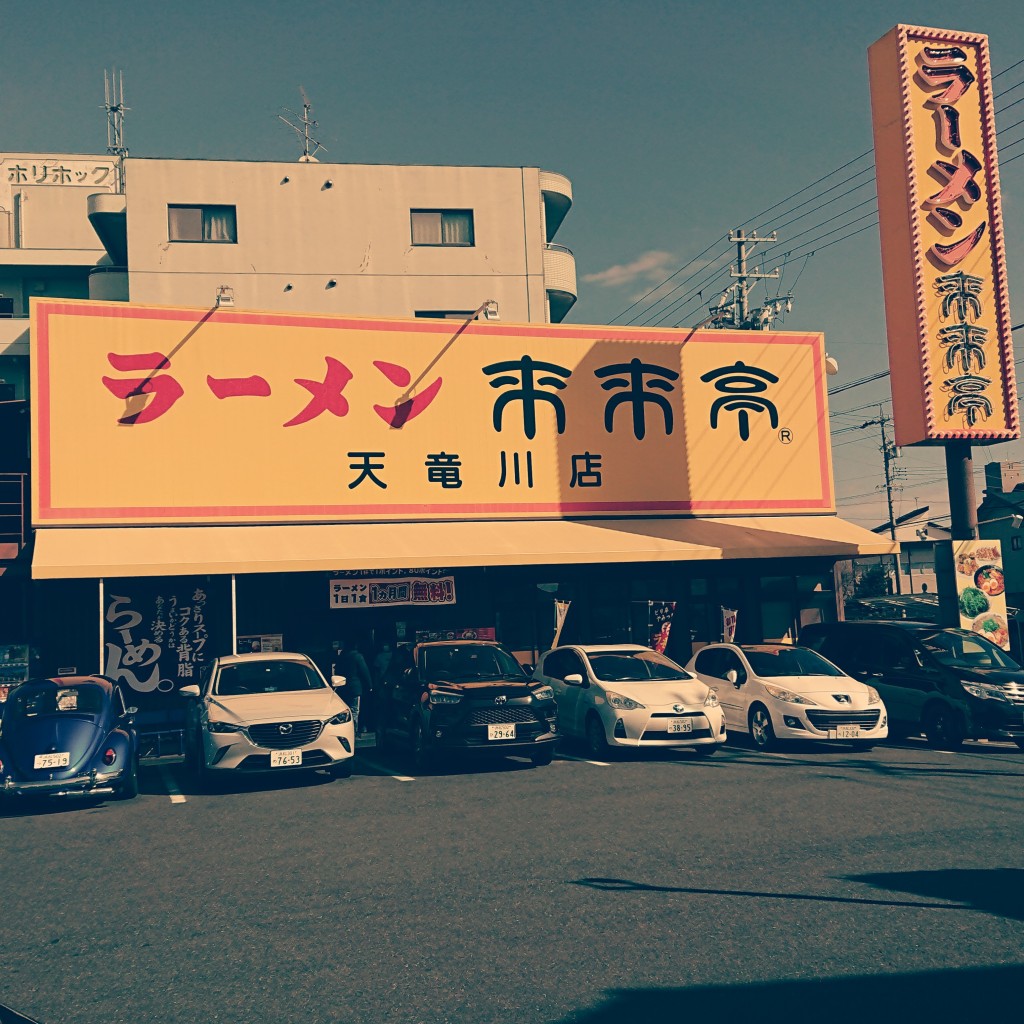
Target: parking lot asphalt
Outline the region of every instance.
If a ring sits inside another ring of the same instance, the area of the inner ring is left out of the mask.
[[[706,761],[686,752],[638,752],[601,763],[564,744],[552,765],[534,769],[521,759],[443,764],[429,775],[415,775],[406,759],[361,743],[352,779],[331,781],[323,775],[245,778],[200,793],[182,763],[146,767],[141,796],[132,802],[77,802],[9,810],[1,821],[5,894],[0,920],[0,1002],[44,1022],[134,1021],[578,1022],[747,1016],[771,1020],[948,1020],[1016,1013],[1024,972],[1024,861],[1021,807],[1024,753],[1007,744],[968,743],[960,753],[937,752],[913,740],[856,753],[845,747],[789,747],[767,755],[732,743]]]

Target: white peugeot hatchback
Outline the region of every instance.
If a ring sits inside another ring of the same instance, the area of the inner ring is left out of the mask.
[[[557,727],[561,735],[583,737],[592,756],[605,757],[611,748],[668,747],[690,748],[699,754],[712,754],[726,739],[725,722],[714,691],[666,656],[638,644],[561,646],[543,654],[532,678],[553,687],[557,708]]]
[[[351,711],[307,656],[294,653],[262,653],[220,657],[214,660],[198,685],[183,686],[179,692],[190,700],[186,730],[187,753],[200,780],[222,772],[252,773],[297,770],[328,769],[337,777],[349,776],[356,743]]]
[[[715,688],[730,732],[749,733],[754,746],[766,751],[780,739],[795,740],[849,741],[861,749],[868,749],[888,734],[886,710],[876,689],[852,678],[830,662],[808,648],[784,644],[737,645],[733,644],[712,644],[699,650],[687,666],[703,681]]]

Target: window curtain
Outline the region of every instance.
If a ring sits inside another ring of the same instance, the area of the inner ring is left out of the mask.
[[[473,241],[472,234],[472,223],[471,214],[467,212],[451,212],[443,214],[441,226],[441,244],[446,245],[471,245]]]
[[[437,212],[412,212],[411,216],[412,230],[412,241],[414,245],[437,245],[442,244],[441,214]]]
[[[204,241],[231,242],[236,241],[235,222],[235,210],[230,207],[212,207],[204,210]]]

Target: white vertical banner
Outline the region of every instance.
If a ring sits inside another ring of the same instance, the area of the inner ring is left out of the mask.
[[[555,610],[555,628],[554,635],[551,646],[554,647],[558,646],[561,633],[568,610],[571,602],[556,600],[554,604]]]
[[[732,610],[722,607],[722,634],[723,642],[728,643],[733,643],[735,638],[738,614],[737,610]]]

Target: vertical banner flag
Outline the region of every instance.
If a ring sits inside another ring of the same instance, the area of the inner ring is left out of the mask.
[[[1010,649],[1003,565],[999,541],[990,540],[953,542],[953,550],[961,628],[972,630],[1006,650]]]
[[[660,601],[651,601],[650,606],[650,623],[651,631],[650,644],[651,648],[660,653],[665,653],[676,605],[676,602]]]
[[[723,642],[728,643],[733,643],[735,638],[738,612],[722,607],[722,632]]]

